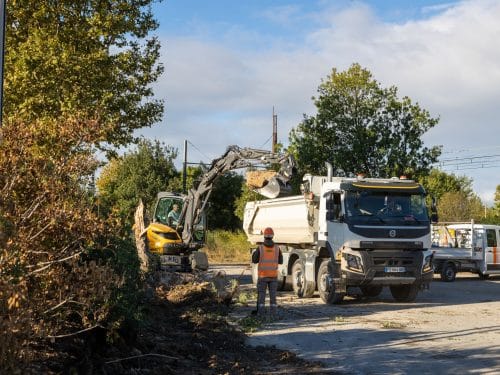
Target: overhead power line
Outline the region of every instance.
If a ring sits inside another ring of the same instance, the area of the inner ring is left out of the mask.
[[[198,147],[188,140],[187,142],[196,150],[205,158],[209,160],[211,160],[214,158],[211,158],[201,151]]]
[[[445,154],[451,154],[470,153],[480,151],[496,149],[500,149],[500,145],[495,145],[497,146],[488,146],[476,147],[464,149],[456,149],[446,150],[442,152],[443,156]]]

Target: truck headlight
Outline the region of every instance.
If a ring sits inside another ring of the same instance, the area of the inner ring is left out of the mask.
[[[352,254],[344,254],[344,258],[345,258],[347,264],[347,268],[359,271],[361,271],[363,270],[362,266],[361,259],[360,257]]]
[[[433,256],[432,254],[427,256],[426,256],[424,260],[423,265],[422,271],[425,272],[429,272],[433,270],[433,266],[432,262]]]

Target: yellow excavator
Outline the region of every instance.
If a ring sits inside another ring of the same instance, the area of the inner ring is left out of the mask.
[[[159,255],[162,267],[188,273],[194,269],[205,271],[208,267],[208,259],[204,252],[198,251],[205,245],[206,227],[206,218],[205,211],[215,180],[226,172],[239,169],[253,167],[253,171],[247,173],[247,185],[253,190],[268,198],[275,198],[281,195],[287,195],[292,191],[289,182],[295,167],[293,158],[286,154],[275,154],[269,151],[249,148],[242,148],[233,145],[229,147],[221,157],[213,160],[209,168],[203,175],[197,187],[191,188],[186,195],[169,192],[159,192],[154,207],[152,223],[145,229],[147,247],[151,253]],[[270,170],[254,170],[260,166],[279,166],[278,172]]]

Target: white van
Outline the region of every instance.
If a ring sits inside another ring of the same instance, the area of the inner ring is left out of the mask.
[[[476,224],[472,221],[468,223],[436,224],[432,226],[432,240],[433,262],[435,272],[440,273],[442,280],[449,282],[454,281],[457,272],[464,271],[475,272],[483,279],[487,278],[491,275],[500,275],[500,252],[499,248],[500,238],[500,225]]]

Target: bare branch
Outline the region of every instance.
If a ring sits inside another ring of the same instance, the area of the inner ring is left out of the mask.
[[[80,255],[83,251],[81,251],[65,258],[60,259],[48,262],[44,262],[37,264],[37,266],[41,265],[46,264],[44,267],[37,269],[29,273],[28,275],[31,275],[42,271],[48,268],[54,264],[57,263],[63,262],[72,258],[74,258]]]
[[[36,210],[41,204],[45,199],[45,196],[42,196],[32,203],[32,205],[26,211],[22,216],[22,218],[21,222],[28,220],[34,213]]]
[[[40,231],[33,236],[31,237],[30,241],[32,241],[47,229],[51,224],[52,223],[49,223],[43,227]]]
[[[43,312],[42,314],[46,314],[51,312],[57,309],[67,303],[72,303],[81,305],[85,305],[82,303],[77,301],[71,300],[64,300],[64,301],[53,307]]]
[[[49,339],[53,340],[57,339],[70,337],[75,336],[82,333],[92,330],[96,328],[105,328],[100,325],[95,325],[93,326],[88,328],[75,332],[69,334],[53,336],[45,336]]]
[[[145,354],[128,357],[114,360],[105,362],[105,364],[109,364],[116,363],[127,360],[139,358],[144,357],[157,357],[170,360],[178,360],[179,358],[177,357],[169,356],[161,354],[151,353],[147,353],[149,354]]]

